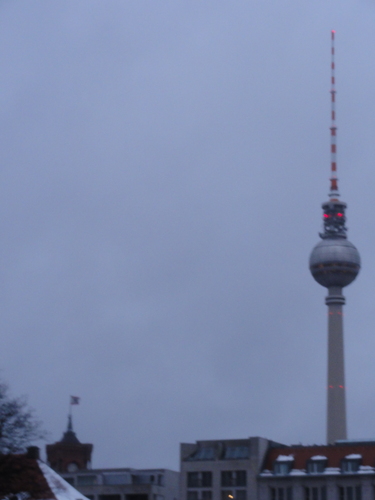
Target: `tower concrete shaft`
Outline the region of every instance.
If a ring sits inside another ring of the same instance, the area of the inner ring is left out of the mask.
[[[345,386],[344,357],[343,316],[342,307],[345,303],[345,299],[342,293],[342,288],[337,286],[332,286],[328,288],[328,295],[326,298],[326,303],[328,307],[328,367],[327,402],[327,444],[334,444],[336,440],[340,440],[347,439],[346,409]]]

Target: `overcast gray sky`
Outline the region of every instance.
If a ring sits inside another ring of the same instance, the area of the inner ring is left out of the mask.
[[[375,2],[368,0],[37,0],[2,0],[0,4],[0,126],[1,130],[0,209],[0,284],[1,377],[9,383],[14,395],[26,394],[50,433],[50,443],[60,439],[65,428],[70,394],[82,397],[80,406],[74,408],[74,426],[80,441],[94,443],[93,466],[178,467],[178,443],[206,439],[240,438],[259,435],[286,443],[323,443],[325,439],[326,335],[325,289],[316,284],[308,272],[308,257],[321,229],[321,203],[327,199],[329,170],[330,82],[330,29],[336,29],[339,188],[348,206],[349,238],[361,252],[363,267],[357,281],[346,290],[345,331],[349,437],[375,437],[375,338],[374,331],[375,241],[374,172],[375,149]]]

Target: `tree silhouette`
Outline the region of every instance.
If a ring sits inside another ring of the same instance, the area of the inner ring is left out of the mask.
[[[0,453],[5,454],[21,452],[33,441],[45,438],[45,432],[42,428],[42,425],[35,415],[33,410],[28,405],[25,397],[20,397],[12,398],[9,394],[9,389],[6,383],[0,383]]]

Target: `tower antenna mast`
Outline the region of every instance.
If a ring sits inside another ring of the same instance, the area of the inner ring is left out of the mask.
[[[330,193],[329,195],[332,200],[337,200],[339,196],[338,188],[337,169],[337,146],[336,139],[337,135],[335,102],[336,100],[335,75],[335,32],[333,29],[331,32],[331,101],[331,128],[330,126],[331,134],[331,168],[330,189]]]

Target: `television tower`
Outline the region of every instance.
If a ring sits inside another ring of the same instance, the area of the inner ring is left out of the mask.
[[[327,402],[327,443],[332,444],[337,440],[347,439],[344,361],[343,324],[343,316],[342,307],[345,303],[345,298],[342,293],[342,288],[350,284],[356,277],[360,268],[360,256],[354,245],[347,240],[346,216],[345,216],[346,204],[339,200],[336,155],[336,134],[337,130],[335,108],[336,95],[335,84],[335,31],[331,31],[332,46],[331,51],[332,56],[331,69],[331,154],[331,171],[329,201],[322,203],[324,232],[319,234],[322,240],[312,250],[309,263],[310,271],[317,282],[328,289],[328,295],[325,300],[328,310],[328,367]]]

